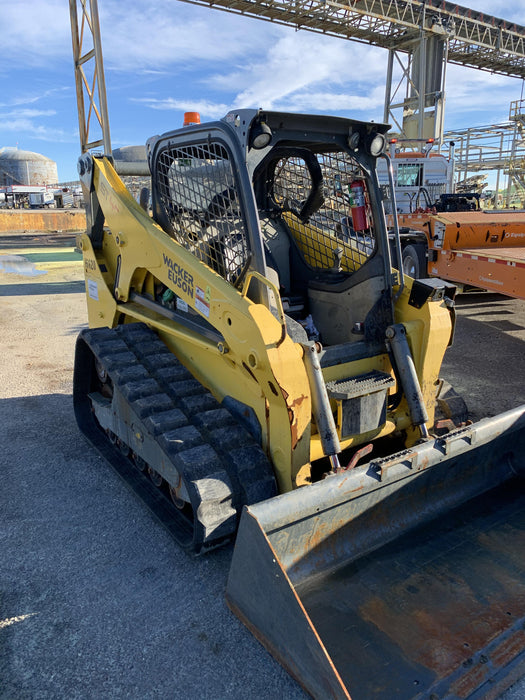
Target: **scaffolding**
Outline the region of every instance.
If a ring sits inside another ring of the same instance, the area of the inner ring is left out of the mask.
[[[454,144],[457,189],[463,191],[476,189],[480,191],[487,186],[486,180],[490,173],[494,186],[493,192],[485,199],[497,208],[525,207],[525,100],[521,99],[511,102],[508,121],[498,124],[446,132],[445,137],[446,142]]]

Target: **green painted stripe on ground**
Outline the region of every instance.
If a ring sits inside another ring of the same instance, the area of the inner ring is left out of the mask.
[[[34,253],[28,253],[24,251],[22,254],[27,260],[35,264],[37,263],[58,262],[78,262],[82,260],[82,254],[77,252],[73,249],[69,251],[51,252],[50,251]]]

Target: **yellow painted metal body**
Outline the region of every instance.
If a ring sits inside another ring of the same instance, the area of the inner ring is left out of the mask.
[[[308,381],[302,359],[302,349],[285,334],[282,326],[266,307],[254,303],[161,230],[134,200],[107,159],[95,159],[94,185],[107,225],[102,250],[94,252],[89,236],[82,236],[89,321],[90,327],[115,326],[123,313],[127,321],[142,321],[155,328],[164,342],[218,400],[230,396],[252,407],[262,428],[263,444],[273,462],[281,492],[292,489],[294,475],[309,459],[311,408]],[[128,301],[131,286],[146,294],[154,279],[163,283],[201,314],[225,339],[221,347],[143,307]],[[120,255],[120,267],[117,290],[112,288]],[[196,303],[197,290],[202,290],[204,302]],[[100,264],[105,265],[107,272],[100,272]]]
[[[252,408],[262,429],[262,444],[274,466],[280,492],[285,492],[308,480],[310,462],[324,456],[312,416],[311,392],[303,360],[303,348],[287,335],[280,300],[276,292],[280,321],[264,305],[255,303],[247,297],[248,282],[242,291],[237,289],[166,234],[135,201],[107,159],[94,159],[93,183],[106,223],[101,249],[95,250],[87,233],[81,237],[85,272],[89,322],[91,327],[113,327],[122,322],[143,322],[154,328],[168,347],[192,373],[220,401],[228,395]],[[429,302],[420,311],[408,305],[409,281],[396,307],[396,321],[405,324],[431,424],[439,369],[451,332],[450,313],[442,303]],[[210,323],[225,340],[215,343],[131,299],[131,290],[153,299],[154,287],[158,283],[165,285]],[[357,375],[365,371],[378,370],[394,375],[388,354],[326,368],[323,372],[326,381]],[[342,440],[342,449],[351,447],[398,430],[411,431],[408,409],[404,400],[379,430]]]
[[[431,429],[434,422],[435,405],[441,365],[445,352],[450,343],[453,330],[450,311],[442,301],[429,301],[418,309],[408,303],[412,286],[413,280],[405,275],[405,287],[395,307],[395,322],[405,325],[408,341],[417,373],[424,401],[429,418],[427,428]],[[395,416],[396,429],[406,430],[408,434],[407,446],[411,444],[420,438],[420,433],[411,427],[406,399],[403,400]]]
[[[333,254],[334,238],[332,234],[315,225],[302,223],[295,215],[284,213],[283,218],[293,232],[295,239],[307,262],[313,266],[322,266],[328,268],[333,264]],[[360,251],[357,246],[348,242],[337,240],[337,246],[341,248],[343,254],[341,268],[347,272],[352,272],[367,261],[367,255]]]

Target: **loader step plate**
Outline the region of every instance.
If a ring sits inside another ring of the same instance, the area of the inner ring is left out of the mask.
[[[473,500],[442,518],[418,529],[330,574],[297,585],[297,593],[353,700],[373,698],[450,698],[483,697],[497,689],[499,676],[507,676],[525,660],[525,496],[522,482],[516,479]]]
[[[395,385],[395,381],[391,375],[377,370],[374,370],[355,377],[327,382],[326,386],[330,398],[343,400],[350,399],[377,392],[386,390]]]
[[[387,390],[395,385],[395,381],[390,374],[375,370],[354,377],[331,381],[326,384],[329,397],[340,403],[340,411],[339,426],[341,437],[345,438],[355,435],[361,435],[367,432],[380,429],[386,421]]]

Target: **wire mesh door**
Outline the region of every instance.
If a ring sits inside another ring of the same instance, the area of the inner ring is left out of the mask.
[[[161,151],[157,160],[158,189],[162,206],[168,219],[170,232],[178,242],[231,283],[238,286],[247,269],[250,259],[250,249],[237,186],[228,150],[220,142],[180,147],[169,147]]]
[[[276,204],[281,207],[285,219],[306,262],[316,270],[341,270],[351,272],[359,268],[375,251],[376,241],[368,193],[364,176],[358,164],[348,153],[342,151],[316,154],[322,176],[322,197],[318,198],[319,206],[305,219],[302,212],[318,183],[313,182],[313,170],[301,156],[286,157],[278,161],[274,170],[271,196]],[[352,187],[358,181],[362,183],[363,192],[360,202],[356,202]],[[360,206],[359,217],[355,215],[355,206]]]

